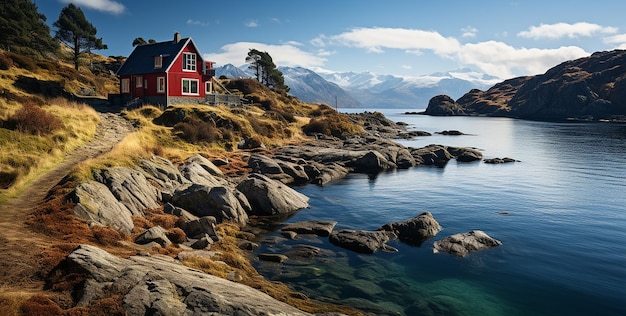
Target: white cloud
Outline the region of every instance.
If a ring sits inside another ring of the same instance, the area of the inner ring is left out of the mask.
[[[188,19],[186,23],[189,25],[198,26],[200,26],[204,27],[210,25],[210,23],[209,22],[205,22],[196,20]]]
[[[618,47],[624,47],[625,44],[626,46],[626,34],[618,34],[620,35],[616,35],[604,38],[604,42],[608,44],[616,44],[620,46]]]
[[[254,28],[259,26],[258,21],[256,20],[251,20],[245,23],[246,28],[247,27]]]
[[[476,28],[469,26],[466,27],[461,29],[462,33],[462,37],[467,38],[472,38],[477,36],[478,31]]]
[[[533,75],[542,73],[564,61],[589,56],[581,47],[570,46],[553,49],[525,48],[516,48],[502,42],[489,41],[464,45],[457,55],[460,62],[469,65],[474,65],[484,72],[502,78],[510,78],[521,75]]]
[[[428,31],[413,29],[391,28],[355,28],[347,32],[337,35],[329,37],[319,37],[313,41],[317,42],[321,41],[327,44],[331,44],[362,48],[374,53],[382,53],[386,49],[400,49],[414,53],[421,50],[431,50],[440,55],[446,55],[458,51],[460,44],[456,39],[449,37],[445,37],[434,31]]]
[[[299,66],[307,68],[319,67],[325,63],[326,59],[315,54],[304,51],[297,47],[289,44],[277,45],[273,45],[261,43],[249,42],[239,42],[228,44],[221,47],[221,52],[213,54],[203,54],[207,60],[215,61],[219,65],[231,64],[238,66],[245,63],[245,59],[250,49],[255,49],[266,52],[270,55],[277,66],[289,66],[294,67]]]
[[[73,3],[76,5],[86,8],[93,9],[107,13],[118,14],[124,13],[126,9],[124,5],[118,2],[109,0],[60,0],[60,2],[65,3]]]
[[[411,68],[412,70],[412,66],[410,65],[402,65],[401,67],[404,69],[410,70]]]
[[[579,22],[572,24],[565,23],[547,24],[542,24],[539,26],[531,26],[528,31],[523,31],[517,34],[517,36],[526,38],[537,39],[558,39],[566,37],[569,38],[590,37],[596,34],[614,34],[619,30],[614,27],[603,26],[585,22]]]

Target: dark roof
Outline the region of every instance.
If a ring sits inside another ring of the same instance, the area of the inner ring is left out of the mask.
[[[141,45],[137,46],[121,67],[117,71],[118,76],[133,74],[162,73],[166,71],[177,56],[190,41],[190,38],[184,38],[177,42],[170,41]],[[159,55],[164,56],[163,61],[162,68],[154,69],[154,57]]]

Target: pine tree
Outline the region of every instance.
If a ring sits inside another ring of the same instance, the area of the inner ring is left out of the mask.
[[[73,57],[75,68],[78,71],[79,63],[79,57],[82,53],[91,51],[93,49],[99,50],[102,49],[108,49],[106,45],[102,43],[102,38],[96,38],[97,30],[86,18],[80,8],[71,3],[61,10],[58,21],[53,24],[57,29],[55,38],[69,45],[73,50]]]
[[[291,89],[284,84],[284,77],[281,71],[279,71],[273,61],[272,57],[266,52],[262,52],[255,49],[250,49],[245,61],[251,63],[250,68],[255,70],[257,79],[259,81],[266,86],[281,91],[287,92]]]
[[[47,52],[54,51],[58,48],[58,44],[50,34],[50,30],[47,24],[45,15],[39,13],[35,4],[29,0],[2,0],[0,3],[0,48],[15,51],[21,53],[34,54],[35,52],[41,55]]]

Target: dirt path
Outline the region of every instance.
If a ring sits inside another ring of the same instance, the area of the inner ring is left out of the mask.
[[[96,157],[110,150],[128,134],[134,130],[132,125],[118,114],[110,113],[100,113],[100,123],[97,128],[94,140],[75,150],[65,158],[63,162],[54,169],[34,180],[22,194],[0,205],[0,295],[13,292],[28,293],[36,293],[41,291],[43,285],[40,280],[33,278],[37,268],[35,261],[38,254],[50,244],[44,235],[34,233],[26,226],[25,221],[34,208],[44,199],[48,191],[61,181],[80,162],[90,158]]]

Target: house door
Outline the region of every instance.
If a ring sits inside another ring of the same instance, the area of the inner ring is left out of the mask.
[[[138,97],[141,98],[144,96],[145,84],[143,77],[144,76],[136,76],[134,85],[135,89],[134,97]]]

